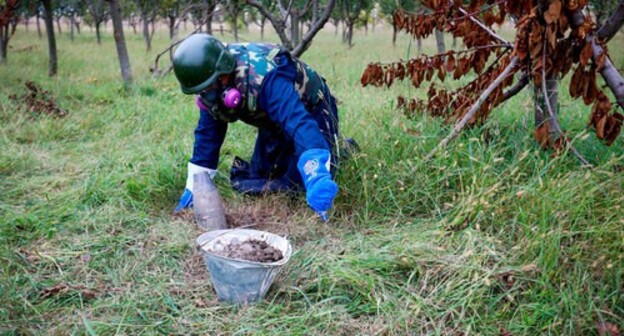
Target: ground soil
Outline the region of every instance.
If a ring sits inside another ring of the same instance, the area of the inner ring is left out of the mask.
[[[227,245],[218,244],[218,241],[215,245],[220,247],[209,250],[212,253],[229,258],[245,260],[255,262],[275,262],[280,260],[284,257],[281,251],[271,246],[265,241],[252,239],[241,242],[233,242]]]

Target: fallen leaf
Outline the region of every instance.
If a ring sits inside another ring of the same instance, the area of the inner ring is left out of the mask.
[[[609,322],[604,321],[600,321],[596,323],[598,334],[601,336],[619,336],[620,334],[618,326]]]

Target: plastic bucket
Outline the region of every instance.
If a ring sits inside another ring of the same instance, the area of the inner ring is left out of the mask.
[[[205,233],[198,237],[196,241],[198,247],[202,252],[206,266],[210,274],[211,280],[219,300],[236,304],[252,303],[263,298],[271,285],[281,266],[287,263],[292,253],[292,247],[288,240],[280,236],[263,231],[244,229],[232,229],[230,230],[216,230]],[[242,242],[250,239],[261,240],[282,252],[283,258],[279,261],[268,263],[255,262],[229,258],[211,253],[216,244],[228,245],[232,240]]]

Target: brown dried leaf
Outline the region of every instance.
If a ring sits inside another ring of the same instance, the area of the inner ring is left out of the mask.
[[[440,81],[444,81],[446,77],[446,73],[445,68],[444,66],[440,66],[438,70],[438,79],[439,77]]]
[[[575,99],[581,96],[583,93],[582,87],[583,87],[584,70],[582,66],[577,66],[570,83],[570,87],[569,92],[571,97]]]
[[[60,283],[50,287],[45,288],[40,291],[40,297],[42,300],[48,298],[52,296],[61,296],[67,294],[71,290],[79,292],[85,299],[91,299],[97,297],[100,293],[94,290],[89,289],[82,285],[78,285],[74,286],[66,283]]]
[[[426,81],[430,82],[434,74],[434,69],[433,67],[429,67],[426,71]]]
[[[534,132],[534,136],[536,140],[540,145],[543,151],[550,147],[549,138],[550,130],[548,122],[543,122]]]
[[[446,62],[446,70],[448,73],[452,73],[455,69],[455,57],[451,54],[448,55]]]
[[[607,146],[611,146],[621,132],[621,127],[624,120],[624,115],[616,112],[609,116],[608,116],[606,125],[605,130],[605,140]]]
[[[554,0],[550,5],[548,10],[544,13],[544,19],[548,25],[559,20],[561,14],[562,4],[560,0]]]
[[[391,67],[387,69],[384,76],[384,82],[388,88],[389,87],[390,87],[394,81],[395,77],[395,68],[393,67]]]
[[[483,13],[483,23],[487,26],[491,27],[496,21],[496,16],[490,11]]]
[[[583,99],[586,105],[592,104],[597,98],[600,91],[597,86],[596,81],[596,72],[594,66],[585,77],[585,88],[583,96]]]
[[[405,78],[406,72],[405,66],[401,63],[398,63],[397,66],[396,76],[399,80],[403,80]]]
[[[372,68],[372,63],[370,63],[365,70],[362,75],[360,81],[362,86],[365,87],[369,84],[371,80]]]
[[[552,50],[555,50],[557,46],[557,40],[555,27],[554,25],[550,25],[547,29],[547,38],[550,46]]]
[[[598,120],[596,125],[595,126],[596,130],[596,134],[598,138],[603,140],[606,138],[605,134],[606,134],[605,130],[608,118],[608,116],[606,115],[602,115]]]
[[[590,43],[586,43],[580,54],[579,58],[579,62],[580,62],[582,66],[586,66],[591,58],[593,54],[593,49],[591,41]]]
[[[406,99],[402,96],[398,96],[397,99],[397,107],[395,108],[399,109],[404,108],[406,105]]]

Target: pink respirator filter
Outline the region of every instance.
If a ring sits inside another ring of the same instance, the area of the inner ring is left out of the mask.
[[[238,107],[238,106],[241,102],[241,98],[242,98],[241,94],[236,88],[233,88],[226,90],[223,92],[222,99],[225,107],[232,109]]]

